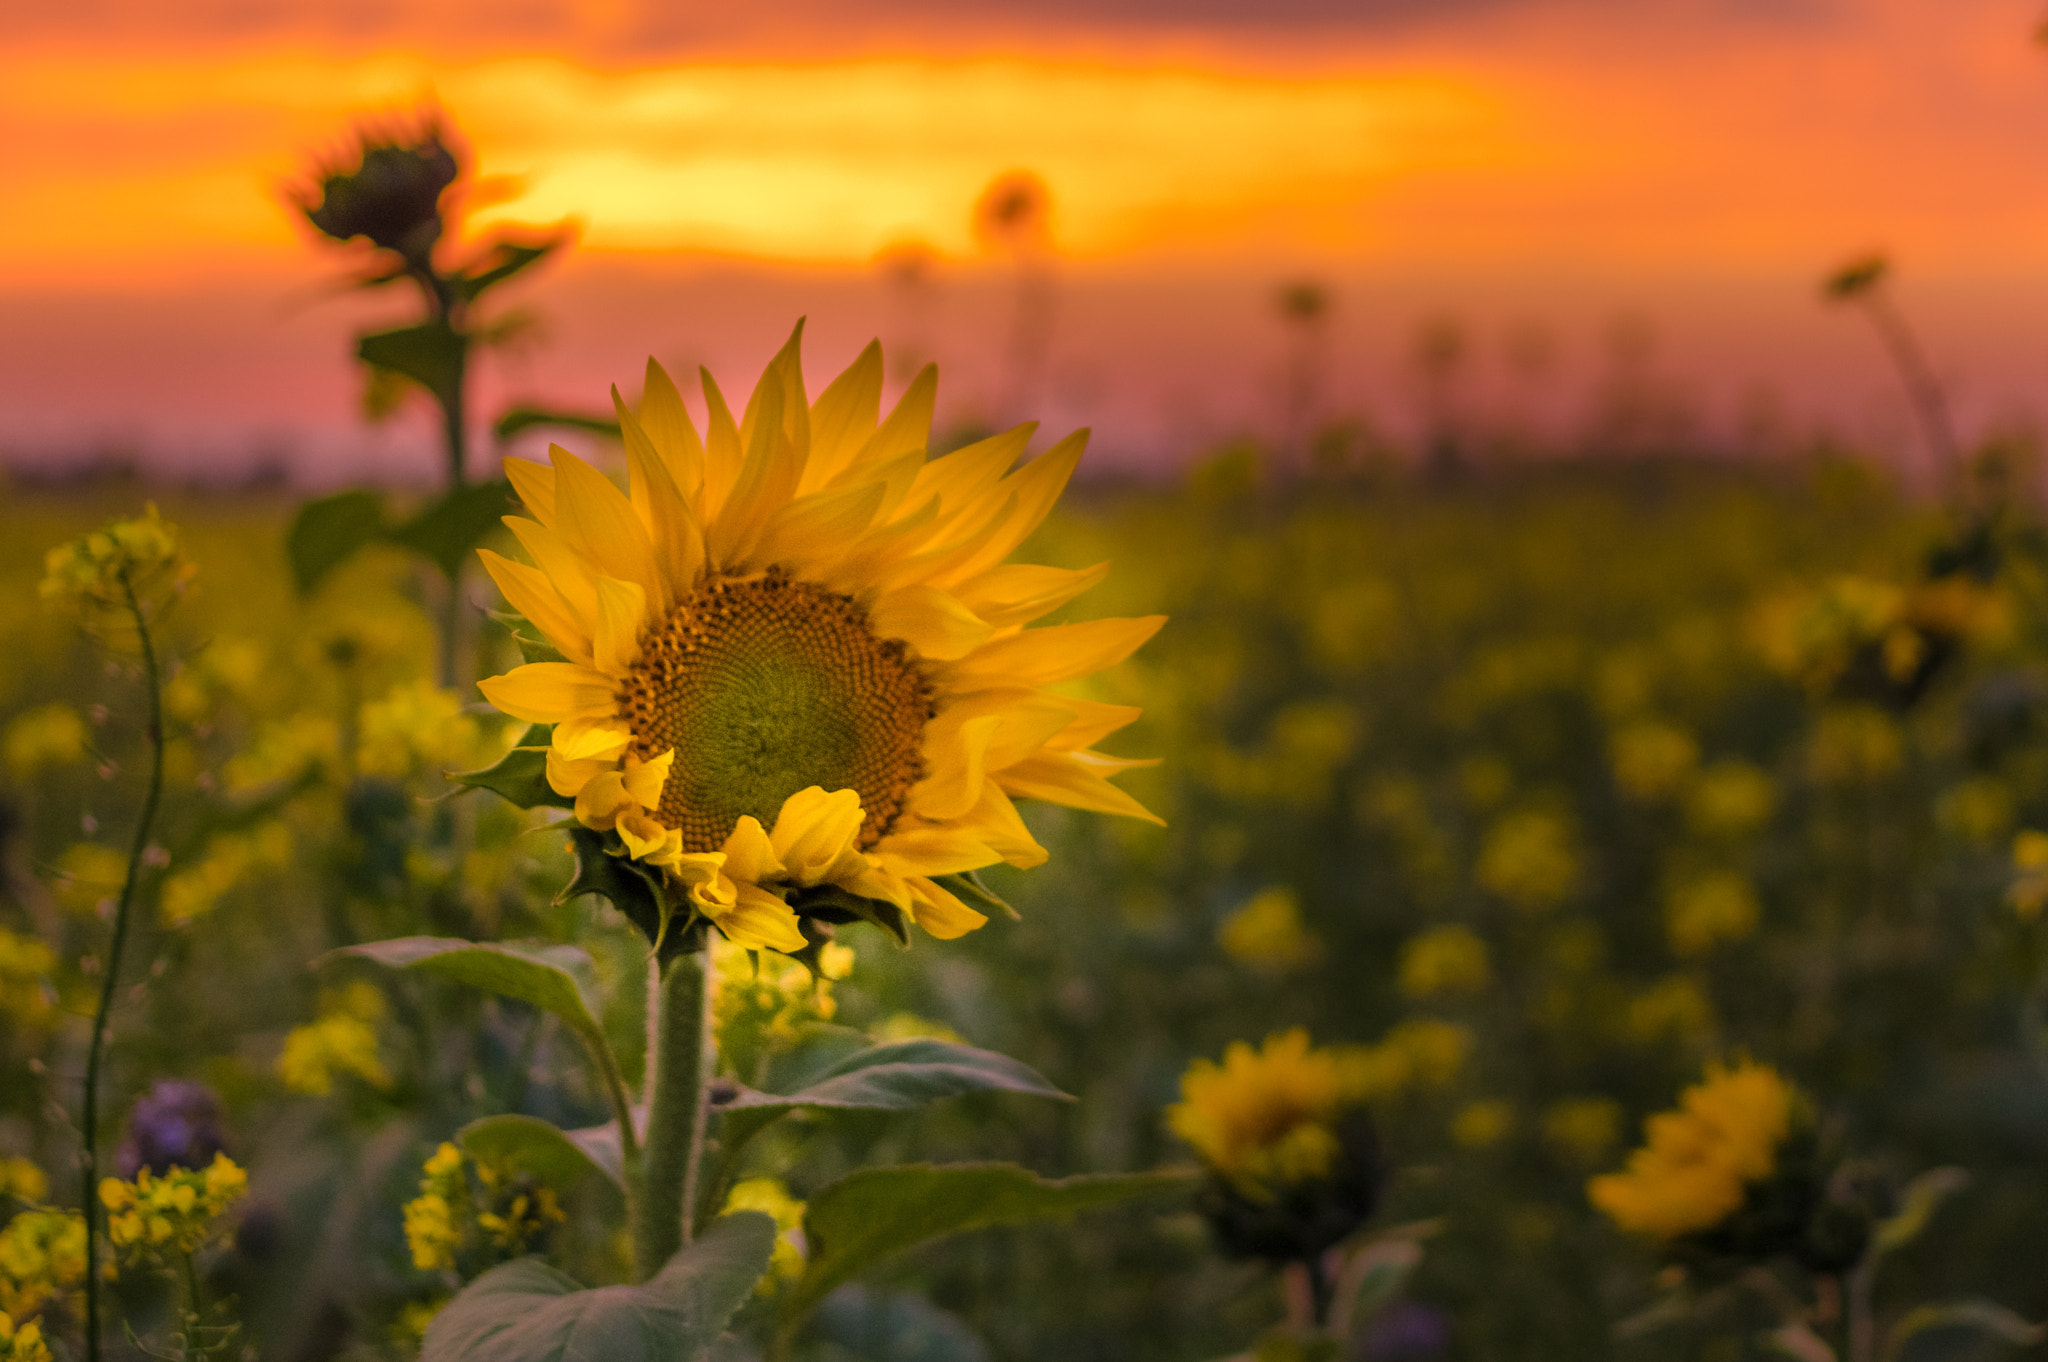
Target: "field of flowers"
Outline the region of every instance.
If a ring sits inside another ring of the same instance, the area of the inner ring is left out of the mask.
[[[1868,464],[1834,456],[1762,469],[1671,461],[1501,470],[1453,482],[1358,466],[1280,478],[1240,449],[1207,460],[1178,485],[1074,490],[1019,555],[1058,568],[1115,567],[1087,598],[1050,619],[1170,615],[1154,640],[1074,693],[1145,714],[1106,745],[1162,762],[1120,780],[1164,825],[1019,801],[1047,864],[982,876],[1017,912],[950,941],[854,921],[793,959],[718,942],[714,1018],[723,1080],[777,1094],[820,1037],[956,1041],[1030,1067],[916,1110],[805,1108],[735,1153],[725,1207],[775,1217],[773,1254],[714,1356],[825,1359],[1596,1358],[1966,1358],[2032,1347],[2048,1307],[2048,941],[2048,624],[2048,558],[2020,457],[1985,458],[1961,507],[1910,501]],[[100,1081],[108,1355],[403,1359],[463,1283],[531,1253],[589,1285],[642,1280],[612,1179],[493,1116],[601,1128],[613,1107],[564,1009],[343,949],[405,936],[577,944],[602,1043],[636,1076],[648,1043],[647,938],[598,893],[557,897],[574,872],[561,808],[527,808],[443,778],[498,763],[527,728],[439,678],[442,579],[400,546],[371,546],[300,590],[285,545],[295,506],[268,493],[157,493],[189,573],[159,583],[165,796],[144,854]],[[80,1090],[151,749],[134,628],[39,598],[47,549],[141,508],[141,489],[11,486],[0,499],[0,1178],[0,1357],[80,1356]],[[956,1216],[956,1235],[823,1268],[817,1196],[860,1168],[998,1158],[1051,1178],[1204,1168],[1067,1215]],[[515,623],[463,614],[459,674],[490,678],[521,662]],[[623,479],[617,446],[583,445]]]

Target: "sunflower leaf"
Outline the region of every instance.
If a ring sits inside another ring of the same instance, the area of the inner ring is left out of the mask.
[[[1050,1181],[1011,1163],[1010,1164],[914,1165],[861,1169],[815,1193],[808,1202],[803,1229],[811,1253],[804,1275],[785,1295],[780,1328],[788,1335],[832,1289],[881,1260],[931,1240],[974,1229],[1059,1216],[1133,1199],[1182,1191],[1193,1184],[1193,1174],[1177,1172],[1093,1175]]]
[[[1012,920],[1021,920],[1021,915],[1011,905],[988,889],[975,871],[966,871],[932,877],[933,881],[959,898],[969,906],[990,916],[1003,915]]]
[[[300,595],[310,594],[326,575],[363,548],[385,537],[385,508],[382,494],[372,490],[352,490],[304,502],[297,512],[287,533],[286,548],[295,586]]]
[[[703,1357],[765,1272],[777,1238],[773,1219],[758,1212],[740,1212],[720,1218],[646,1283],[588,1289],[538,1258],[523,1258],[490,1270],[466,1287],[434,1318],[422,1343],[422,1362],[569,1362],[573,1359],[600,1358],[607,1362],[690,1362]]]
[[[475,942],[464,939],[414,936],[345,947],[327,954],[322,960],[343,956],[364,958],[389,968],[439,975],[495,995],[520,1001],[554,1014],[594,1049],[606,1047],[591,999],[595,992],[593,963],[586,951],[571,945],[521,945]]]
[[[530,745],[524,740],[489,767],[474,771],[451,773],[447,778],[457,786],[491,790],[522,810],[539,807],[574,808],[574,798],[558,794],[548,782],[546,774],[546,738],[538,745]]]
[[[1002,1054],[942,1040],[921,1038],[871,1046],[837,1061],[799,1091],[779,1094],[744,1089],[720,1111],[790,1109],[802,1107],[836,1109],[905,1110],[971,1091],[1005,1091],[1066,1101],[1074,1100],[1027,1065]]]
[[[360,335],[357,344],[357,355],[362,362],[395,371],[424,386],[446,407],[459,395],[467,358],[468,338],[443,321],[437,320],[410,327]]]
[[[428,506],[406,522],[391,529],[388,538],[434,562],[450,580],[457,577],[483,539],[499,530],[502,518],[512,507],[511,484],[501,479],[457,488]]]
[[[910,943],[909,918],[903,911],[887,901],[858,896],[834,885],[826,884],[802,890],[790,899],[791,908],[801,916],[808,916],[836,924],[865,921],[881,928],[892,936],[900,947],[908,947]]]
[[[568,1191],[594,1173],[616,1188],[623,1191],[622,1173],[617,1158],[608,1161],[595,1156],[585,1143],[548,1121],[526,1115],[504,1114],[474,1120],[460,1129],[454,1138],[474,1158],[524,1170],[560,1191]]]

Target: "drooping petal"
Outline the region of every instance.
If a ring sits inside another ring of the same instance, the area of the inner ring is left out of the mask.
[[[638,809],[629,809],[616,815],[616,830],[630,857],[653,865],[666,866],[682,856],[679,832],[666,827],[653,817]]]
[[[986,916],[969,907],[949,891],[925,877],[913,876],[907,880],[912,896],[911,915],[919,927],[935,938],[942,940],[955,939],[986,924]]]
[[[612,830],[620,815],[638,808],[637,803],[626,790],[621,775],[616,771],[605,771],[589,781],[576,796],[575,815],[584,826],[599,831]]]
[[[887,834],[868,853],[869,859],[902,875],[939,875],[978,869],[997,863],[1002,858],[971,834],[952,829],[936,828],[913,828]]]
[[[547,749],[545,757],[545,773],[549,786],[559,795],[574,799],[592,779],[604,772],[614,769],[615,758],[568,759],[559,750],[551,746]]]
[[[645,809],[656,809],[659,805],[663,789],[670,773],[675,755],[673,749],[644,762],[628,757],[622,775],[625,790]]]
[[[611,711],[615,705],[612,680],[596,669],[576,663],[528,663],[508,673],[479,681],[479,688],[494,706],[510,716],[534,723],[558,723],[575,716]]]
[[[727,871],[737,881],[758,884],[779,876],[783,869],[767,833],[753,816],[742,815],[721,849],[727,858]]]
[[[586,626],[573,613],[544,572],[483,548],[478,556],[510,606],[540,630],[545,639],[570,661],[589,664],[593,659],[592,641]]]
[[[1035,840],[1008,797],[993,779],[983,782],[982,795],[970,813],[958,822],[957,827],[982,842],[1009,864],[1020,869],[1032,868],[1049,860],[1049,852]]]
[[[631,743],[631,731],[610,709],[599,712],[576,715],[556,725],[550,748],[569,761],[599,759],[615,763]]]
[[[870,609],[870,624],[879,637],[902,639],[926,659],[948,661],[961,658],[988,641],[995,633],[994,627],[977,616],[953,596],[930,586],[913,584],[881,596]]]
[[[1048,753],[1008,767],[993,778],[1013,798],[1034,798],[1079,809],[1130,817],[1163,825],[1165,821],[1144,808],[1137,800],[1111,783],[1077,753]]]
[[[849,854],[857,857],[856,841],[865,817],[857,791],[846,789],[828,792],[814,785],[785,799],[770,837],[771,846],[786,875],[796,884],[808,887],[836,878],[835,872]]]
[[[721,914],[710,914],[721,932],[734,944],[753,949],[767,949],[785,953],[801,952],[808,944],[798,924],[797,916],[782,899],[744,881],[737,883],[738,901]]]

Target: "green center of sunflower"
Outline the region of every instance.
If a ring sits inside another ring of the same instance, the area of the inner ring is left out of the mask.
[[[849,597],[774,572],[757,578],[708,580],[642,636],[642,654],[624,680],[619,697],[637,756],[647,760],[673,748],[676,755],[655,816],[666,826],[680,830],[685,851],[715,851],[746,814],[772,829],[784,799],[810,786],[858,791],[865,815],[860,844],[868,847],[888,831],[922,772],[921,738],[932,711],[931,689],[901,643],[876,638],[862,609]]]

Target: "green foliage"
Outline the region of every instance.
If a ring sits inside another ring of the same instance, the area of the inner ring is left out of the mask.
[[[557,1190],[574,1190],[587,1176],[598,1175],[623,1192],[623,1178],[615,1135],[609,1142],[609,1158],[598,1155],[572,1132],[566,1132],[552,1123],[532,1116],[506,1114],[482,1118],[460,1128],[455,1139],[476,1160],[496,1162],[531,1173]]]
[[[567,809],[574,807],[574,798],[558,794],[546,779],[546,756],[552,732],[552,725],[531,725],[516,745],[490,767],[450,775],[450,780],[461,787],[491,790],[522,811],[543,807]]]
[[[401,374],[424,388],[445,406],[460,399],[469,342],[468,337],[438,318],[417,325],[361,335],[357,343],[357,356],[363,363]]]
[[[986,1227],[1063,1216],[1139,1198],[1187,1192],[1194,1184],[1193,1175],[1177,1173],[1087,1175],[1050,1181],[1014,1164],[973,1164],[946,1166],[917,1165],[862,1169],[819,1191],[810,1199],[803,1227],[811,1252],[803,1277],[782,1301],[784,1329],[792,1328],[834,1288],[886,1258],[935,1239]]]
[[[299,593],[309,594],[336,568],[373,543],[392,543],[425,557],[451,579],[458,575],[478,546],[499,527],[503,515],[512,508],[509,483],[499,480],[462,486],[436,499],[406,520],[393,522],[383,493],[359,488],[303,503],[287,534],[287,553]]]
[[[575,430],[619,440],[623,438],[619,421],[613,418],[523,404],[508,408],[493,425],[493,436],[502,444],[531,429],[557,428]]]
[[[310,593],[332,570],[365,547],[384,536],[384,502],[381,494],[370,490],[352,490],[305,502],[294,518],[287,535],[287,552],[295,585],[301,594]]]
[[[721,1218],[644,1285],[584,1289],[572,1278],[536,1259],[522,1259],[488,1271],[453,1299],[428,1328],[421,1353],[424,1362],[693,1362],[704,1355],[765,1271],[776,1238],[773,1220],[759,1213],[741,1212]]]

